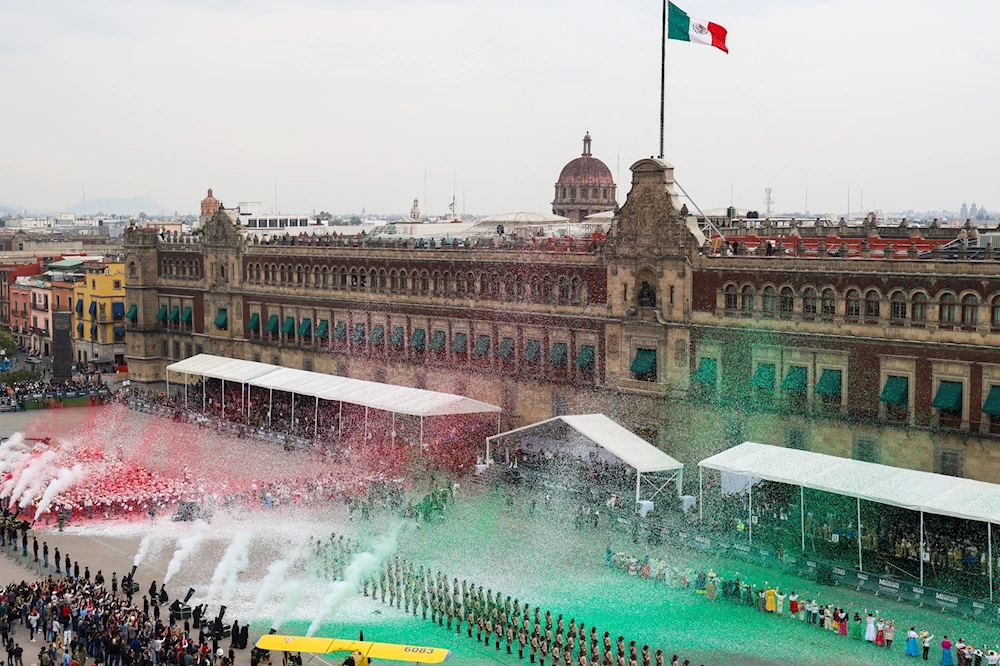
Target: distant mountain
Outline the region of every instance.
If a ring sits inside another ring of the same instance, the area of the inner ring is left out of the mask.
[[[79,215],[85,214],[93,215],[99,212],[109,215],[136,215],[140,213],[145,213],[150,216],[158,215],[167,209],[147,196],[120,198],[113,197],[89,199],[85,202],[81,201],[70,206],[68,210]]]

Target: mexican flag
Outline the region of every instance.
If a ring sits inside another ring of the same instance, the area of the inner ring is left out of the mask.
[[[725,43],[727,31],[723,26],[705,20],[690,17],[686,13],[671,2],[669,4],[667,20],[668,24],[668,38],[713,46],[728,54],[728,50]]]

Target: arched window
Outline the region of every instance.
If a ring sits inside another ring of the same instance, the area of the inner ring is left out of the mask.
[[[445,291],[444,286],[444,281],[440,272],[435,271],[433,275],[434,283],[434,291],[437,293],[442,293]]]
[[[362,289],[366,289],[368,286],[368,274],[366,268],[361,268],[359,272],[359,281],[358,286]]]
[[[725,304],[725,309],[728,311],[733,311],[737,310],[739,306],[738,291],[736,285],[730,284],[724,288]]]
[[[500,281],[499,277],[496,273],[492,273],[489,277],[489,289],[491,297],[495,299],[499,297],[500,291]],[[549,278],[549,282],[551,288],[551,278]]]
[[[991,325],[995,328],[1000,328],[1000,296],[995,296],[991,302]]]
[[[475,277],[474,273],[470,272],[466,274],[466,292],[470,295],[474,295],[476,292],[476,284]]]
[[[940,297],[939,306],[939,321],[942,323],[955,323],[957,319],[957,305],[956,298],[953,294],[945,293]]]
[[[386,289],[387,281],[387,275],[385,269],[380,269],[378,276],[378,288],[383,291]]]
[[[962,299],[962,305],[961,309],[962,317],[962,324],[965,326],[975,326],[978,322],[978,316],[979,298],[974,294],[967,294]]]
[[[878,319],[880,316],[880,309],[881,295],[875,290],[869,290],[865,296],[865,319]]]
[[[282,264],[280,267],[280,283],[284,284],[286,282],[287,278],[287,274],[285,265]]]
[[[809,318],[813,318],[817,313],[817,293],[815,289],[810,286],[803,291],[803,316]]]
[[[429,291],[430,283],[430,277],[428,271],[422,271],[420,278],[420,287],[422,292],[425,293]]]
[[[135,262],[130,262],[128,266],[128,278],[137,278],[137,268]]]
[[[891,296],[890,320],[897,323],[904,321],[907,316],[907,308],[906,295],[900,291],[896,291]]]
[[[792,289],[786,286],[780,290],[780,297],[779,301],[780,311],[783,316],[790,316],[794,310],[794,293]]]
[[[777,306],[777,292],[773,286],[766,286],[762,293],[762,311],[767,316],[773,316],[776,314]]]
[[[912,304],[911,319],[916,322],[926,321],[928,308],[928,296],[921,292],[917,292],[912,299]]]
[[[564,303],[570,301],[570,289],[567,277],[563,276],[558,279],[558,297],[559,301]]]
[[[742,288],[741,293],[741,309],[744,315],[751,315],[754,310],[754,288],[748,285]]]
[[[571,298],[574,303],[578,303],[582,302],[581,293],[582,280],[578,277],[573,277],[571,281]]]
[[[846,317],[851,318],[858,318],[861,314],[861,296],[859,291],[851,288],[846,295]]]
[[[836,311],[836,305],[837,299],[836,292],[831,288],[827,288],[822,292],[821,312],[822,318],[826,320],[831,320],[835,317]]]
[[[551,302],[553,295],[554,290],[552,277],[547,275],[543,278],[542,287],[542,299],[546,302]]]

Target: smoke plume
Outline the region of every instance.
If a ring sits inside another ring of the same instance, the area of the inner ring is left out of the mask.
[[[168,565],[163,584],[167,584],[180,569],[186,559],[198,549],[208,533],[208,526],[203,520],[195,520],[189,533],[177,540],[177,547]]]
[[[211,602],[223,587],[224,588],[222,602],[223,606],[227,604],[236,586],[236,580],[237,574],[245,569],[248,564],[248,553],[251,536],[250,532],[240,530],[225,551],[212,576],[207,595],[207,601]]]
[[[36,515],[43,514],[48,510],[56,496],[66,491],[76,483],[86,477],[87,473],[86,469],[80,464],[76,464],[71,468],[61,468],[56,478],[49,483],[44,492],[42,498],[39,502],[36,509]]]
[[[271,627],[274,631],[278,631],[298,602],[304,589],[304,581],[300,580],[292,580],[286,587],[285,595],[274,617]]]
[[[148,554],[150,550],[153,540],[153,534],[147,534],[140,542],[136,555],[134,556],[133,563],[134,566],[139,566]]]
[[[286,558],[272,562],[268,567],[267,573],[260,583],[258,589],[252,609],[249,616],[249,621],[252,622],[270,597],[272,593],[282,582],[290,567],[303,556],[302,548],[296,548]]]

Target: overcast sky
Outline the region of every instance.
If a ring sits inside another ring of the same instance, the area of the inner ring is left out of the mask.
[[[276,178],[280,211],[402,212],[424,194],[425,168],[430,212],[444,212],[456,172],[458,207],[479,214],[525,210],[548,211],[561,166],[580,153],[583,132],[592,132],[595,153],[615,172],[622,204],[629,187],[629,165],[658,151],[660,0],[366,0],[196,1],[0,0],[0,128],[0,202],[57,209],[79,200],[83,184],[89,197],[147,195],[170,209],[193,213],[208,186],[228,207],[245,200],[273,207]],[[681,9],[727,27],[730,53],[677,41],[667,43],[667,159],[675,165],[677,178],[702,208],[728,206],[732,187],[736,206],[761,209],[765,186],[771,185],[777,210],[802,210],[807,196],[812,213],[845,211],[849,186],[854,210],[874,204],[884,210],[958,208],[963,201],[1000,210],[998,110],[1000,106],[1000,1],[834,0],[680,0]]]

